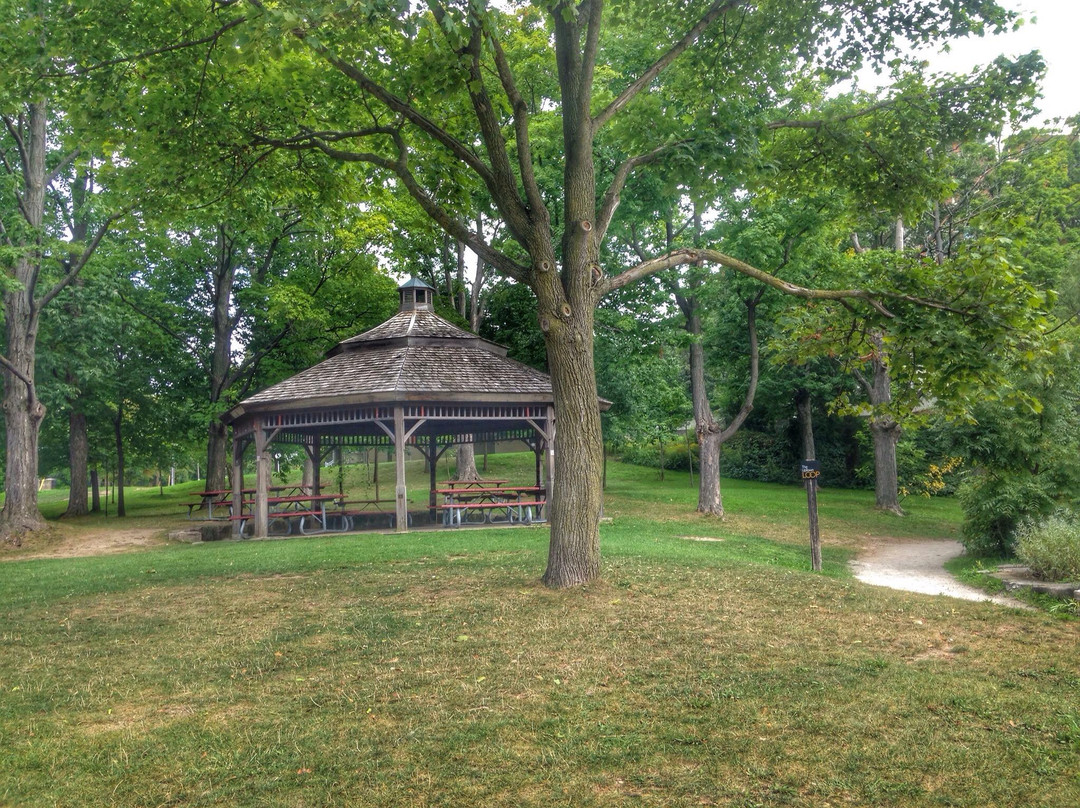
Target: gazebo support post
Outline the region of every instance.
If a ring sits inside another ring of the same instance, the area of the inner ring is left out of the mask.
[[[556,432],[554,407],[549,405],[547,409],[546,428],[547,435],[544,443],[545,453],[545,479],[546,493],[549,500],[553,497],[555,482],[553,478]]]
[[[270,459],[268,451],[268,442],[266,432],[260,423],[255,430],[256,464],[256,488],[254,518],[254,537],[259,538],[265,538],[268,534],[268,497],[270,478]]]
[[[405,435],[403,406],[394,406],[394,433],[396,480],[396,532],[407,532],[408,516],[408,508],[405,475]]]
[[[243,512],[243,462],[244,440],[234,435],[232,461],[232,515],[239,517]],[[233,521],[233,535],[239,538],[242,534],[243,521],[238,518]]]
[[[437,465],[439,457],[437,439],[435,435],[430,435],[429,440],[428,456],[429,460],[429,519],[433,525],[436,521],[436,495],[435,490],[437,486]]]

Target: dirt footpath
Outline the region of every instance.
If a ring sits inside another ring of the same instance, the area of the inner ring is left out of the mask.
[[[877,542],[850,564],[856,578],[865,583],[904,591],[982,601],[989,601],[1011,607],[1028,608],[1024,603],[1005,596],[992,595],[959,582],[943,568],[945,562],[963,553],[963,547],[959,542],[946,540],[910,542]]]

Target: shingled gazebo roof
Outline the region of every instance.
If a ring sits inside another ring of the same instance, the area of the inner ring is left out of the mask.
[[[426,309],[404,309],[384,323],[338,344],[324,361],[246,399],[225,416],[230,422],[245,412],[284,408],[290,409],[351,404],[433,400],[548,403],[553,399],[550,377],[506,356],[506,349],[462,329]]]
[[[338,343],[323,361],[242,401],[222,416],[226,423],[236,424],[249,416],[302,411],[319,411],[359,405],[412,404],[526,404],[543,407],[554,403],[550,377],[506,356],[507,349],[452,324],[430,310],[433,288],[414,278],[399,287],[401,307],[398,313],[374,328]],[[294,417],[287,419],[290,431],[302,426]],[[475,413],[460,413],[465,420],[475,421]],[[328,426],[326,419],[316,418],[312,425]],[[512,427],[504,421],[502,428]]]

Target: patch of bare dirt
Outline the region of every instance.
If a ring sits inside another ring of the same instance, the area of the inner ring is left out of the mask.
[[[75,527],[61,523],[51,523],[47,530],[25,538],[22,548],[12,548],[0,554],[0,560],[11,561],[29,559],[82,557],[115,554],[167,544],[168,531],[159,527],[103,527],[97,528]]]

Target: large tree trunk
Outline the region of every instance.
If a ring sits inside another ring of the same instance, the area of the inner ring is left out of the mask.
[[[547,352],[556,409],[556,428],[552,500],[550,507],[551,533],[548,564],[542,580],[548,587],[561,588],[588,583],[600,575],[599,519],[602,506],[601,486],[603,446],[593,359],[592,327],[593,307],[579,307],[566,322],[550,324],[546,332]]]
[[[875,508],[899,514],[903,513],[899,503],[896,449],[902,430],[897,423],[889,417],[871,420],[870,427],[873,444],[875,467]]]
[[[80,516],[89,514],[87,471],[88,473],[88,443],[87,424],[85,414],[73,408],[69,416],[69,451],[70,481],[69,500],[65,516]]]
[[[3,405],[6,428],[5,502],[0,515],[0,535],[20,545],[22,533],[41,528],[44,522],[37,508],[38,446],[39,430],[46,410],[37,397],[35,381],[36,344],[39,312],[33,297],[39,268],[47,174],[46,107],[44,103],[28,104],[27,127],[23,134],[22,169],[25,185],[19,197],[19,208],[28,228],[29,236],[21,245],[24,249],[15,260],[13,284],[8,284],[3,294],[6,340],[6,360],[3,368],[4,398]]]
[[[114,433],[117,458],[117,465],[114,479],[115,483],[117,509],[116,513],[118,517],[126,517],[124,492],[125,459],[122,435],[123,415],[122,399],[118,404],[114,419]]]
[[[470,440],[455,444],[456,469],[455,474],[456,479],[461,480],[476,480],[480,479],[480,475],[476,467],[475,460],[475,452],[474,443]]]
[[[900,426],[890,414],[876,414],[871,416],[870,425],[874,454],[875,478],[875,508],[899,514],[904,513],[900,507],[896,451],[896,447],[902,431]],[[891,404],[891,379],[888,366],[883,357],[878,356],[872,360],[873,378],[867,389],[870,404],[876,408]],[[879,337],[875,339],[879,351],[884,351],[883,343]]]
[[[230,383],[229,375],[232,365],[231,353],[234,324],[234,315],[231,309],[235,273],[234,244],[224,225],[219,225],[217,237],[218,243],[218,255],[212,278],[214,297],[212,316],[213,341],[209,372],[209,402],[213,411],[221,402]],[[208,425],[206,490],[225,490],[227,470],[227,429],[214,413]]]
[[[218,419],[213,419],[208,426],[207,470],[205,490],[210,491],[226,490],[227,452],[227,427]]]
[[[38,448],[39,430],[46,408],[28,391],[28,386],[8,372],[4,374],[4,410],[6,433],[5,503],[1,515],[3,536],[17,545],[21,544],[21,534],[43,527],[44,522],[37,508]],[[24,354],[25,344],[16,350],[12,350],[11,334],[13,330],[9,319],[9,336],[8,359],[32,373],[32,357],[28,363]]]

